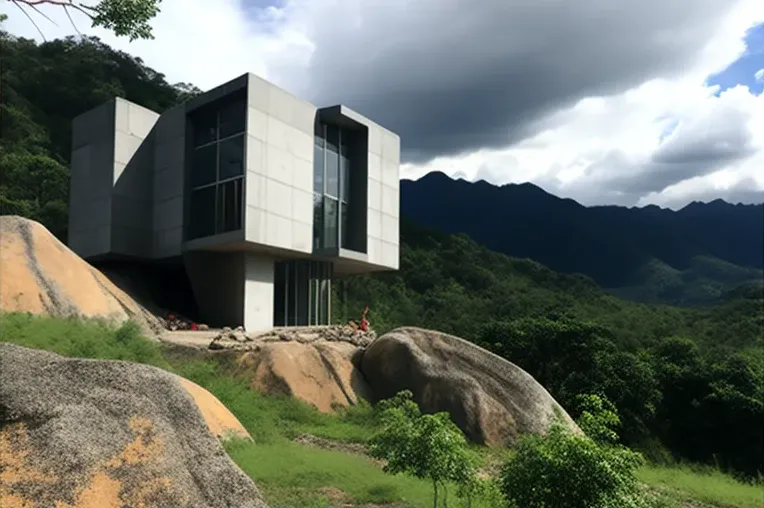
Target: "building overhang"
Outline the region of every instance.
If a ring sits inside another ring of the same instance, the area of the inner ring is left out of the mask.
[[[318,109],[317,115],[320,122],[334,125],[351,130],[361,130],[365,129],[370,125],[374,124],[372,121],[344,105],[337,105]]]

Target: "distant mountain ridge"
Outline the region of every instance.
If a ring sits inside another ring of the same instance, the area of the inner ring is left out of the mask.
[[[567,273],[579,273],[592,277],[599,285],[629,299],[687,304],[713,301],[738,285],[764,279],[764,204],[753,205],[731,204],[719,199],[707,203],[693,202],[676,211],[652,205],[644,207],[598,206],[586,207],[571,199],[557,197],[530,183],[496,186],[483,181],[454,180],[442,173],[434,172],[416,181],[406,180],[401,181],[401,212],[419,224],[449,233],[463,233],[493,250],[517,257],[533,259],[555,270]]]

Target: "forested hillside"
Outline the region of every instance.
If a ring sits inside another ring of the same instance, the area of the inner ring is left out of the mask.
[[[722,466],[752,474],[761,469],[764,408],[764,299],[759,288],[737,293],[720,305],[696,309],[633,303],[608,295],[586,276],[559,274],[531,260],[514,259],[487,249],[463,235],[449,235],[421,228],[406,220],[401,225],[401,268],[399,272],[350,278],[335,285],[336,320],[354,319],[359,310],[369,303],[372,326],[381,331],[408,324],[440,330],[470,339],[526,369],[539,380],[572,415],[577,416],[575,397],[581,393],[603,393],[615,404],[623,418],[622,436],[628,444],[641,449],[655,460],[667,460],[672,456]]]
[[[365,304],[370,306],[371,325],[381,332],[402,324],[438,329],[475,341],[527,369],[573,414],[578,393],[602,393],[613,401],[624,418],[623,439],[659,460],[671,456],[719,465],[752,475],[761,469],[761,424],[764,419],[764,298],[759,287],[743,287],[729,294],[717,306],[694,309],[632,303],[606,294],[590,277],[557,273],[534,261],[517,259],[491,251],[464,235],[450,235],[422,228],[404,218],[401,228],[401,271],[394,273],[351,278],[335,284],[334,320],[357,319]],[[116,95],[161,112],[198,91],[189,84],[170,85],[163,76],[129,55],[112,50],[95,39],[66,39],[40,44],[1,33],[0,38],[2,97],[0,152],[0,213],[23,215],[42,222],[61,239],[66,239],[70,121],[78,114]],[[607,237],[593,237],[594,248],[608,249]],[[548,235],[548,249],[559,250],[554,235]]]
[[[0,182],[0,205],[3,214],[17,214],[43,222],[59,239],[65,240],[67,224],[68,170],[71,139],[71,122],[74,117],[116,96],[121,96],[156,111],[162,111],[198,92],[195,87],[181,83],[171,86],[161,74],[145,66],[140,59],[112,49],[95,38],[54,40],[38,46],[35,41],[16,38],[3,31],[0,35],[0,93],[2,97],[0,108],[0,164],[3,173]]]

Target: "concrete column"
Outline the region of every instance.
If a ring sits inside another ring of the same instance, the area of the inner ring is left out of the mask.
[[[244,288],[244,327],[248,332],[269,330],[273,327],[274,307],[274,260],[269,257],[247,252],[244,256],[244,271],[245,275]]]

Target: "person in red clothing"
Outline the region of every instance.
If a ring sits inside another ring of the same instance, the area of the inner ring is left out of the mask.
[[[362,315],[361,323],[360,328],[363,332],[368,331],[369,325],[369,323],[366,317],[367,314],[369,310],[370,309],[367,305]]]

